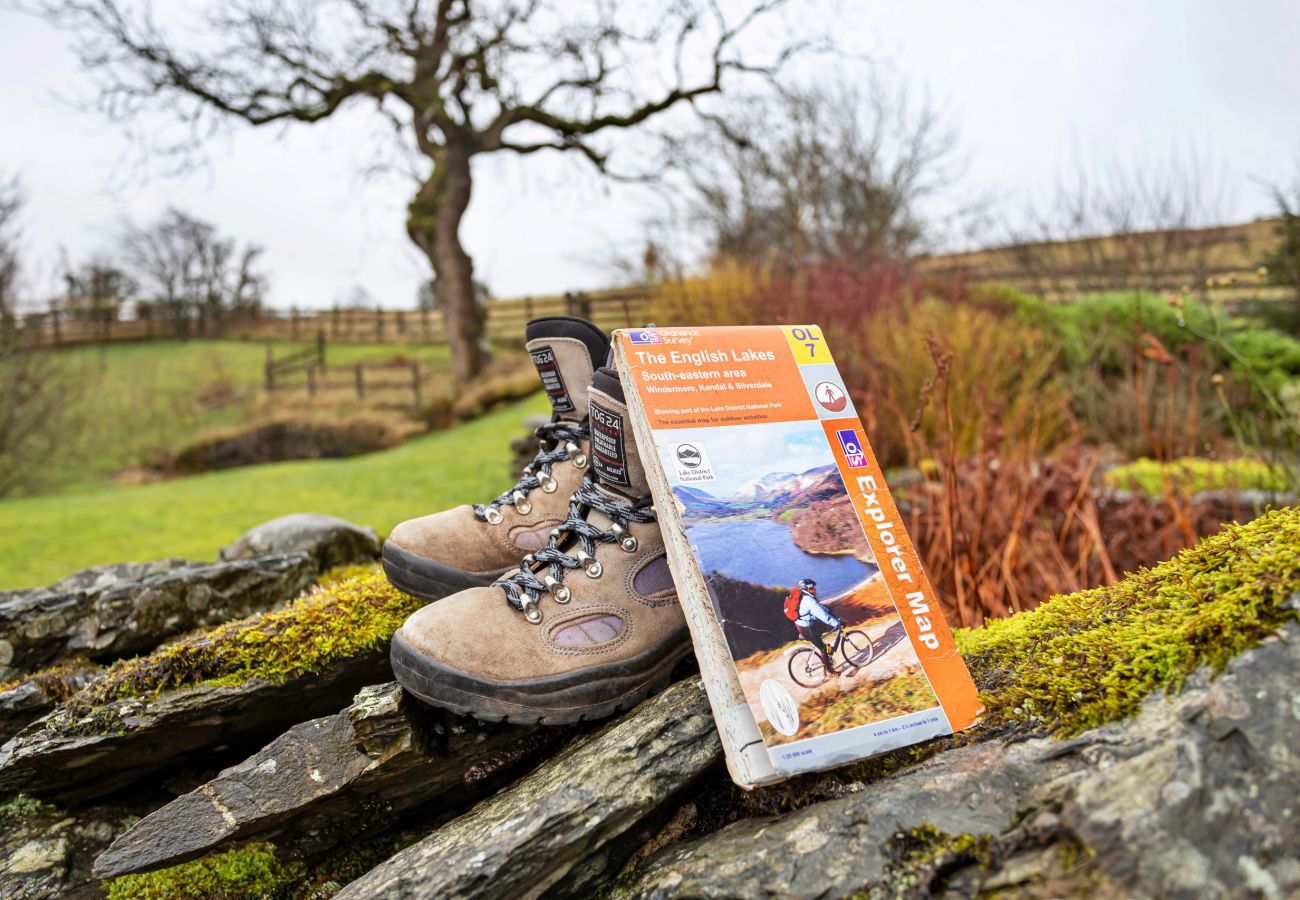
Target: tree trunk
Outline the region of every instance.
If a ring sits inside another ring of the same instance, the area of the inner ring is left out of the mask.
[[[484,332],[484,313],[475,300],[472,273],[472,261],[460,242],[459,227],[469,202],[472,184],[470,166],[471,152],[469,148],[452,144],[442,150],[435,162],[434,169],[409,207],[408,234],[430,261],[435,275],[435,296],[442,313],[446,339],[450,347],[454,375],[460,379],[472,378],[482,370],[488,358],[480,342]]]

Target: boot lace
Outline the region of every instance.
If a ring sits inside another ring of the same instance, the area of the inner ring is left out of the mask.
[[[610,495],[598,489],[589,472],[571,498],[566,521],[552,531],[547,546],[524,557],[518,570],[497,580],[494,585],[503,589],[510,604],[535,625],[543,619],[538,604],[543,594],[550,594],[557,603],[568,603],[572,595],[563,582],[568,571],[583,568],[589,577],[598,578],[602,572],[601,564],[594,556],[598,543],[618,543],[625,552],[636,552],[638,540],[626,531],[630,523],[648,523],[657,519],[649,496],[634,501]],[[587,521],[586,516],[593,509],[601,512],[611,520],[610,528],[603,530]],[[570,554],[559,549],[569,534],[576,535],[576,545],[568,548],[577,552]],[[532,570],[537,563],[545,563],[550,568],[541,580]]]
[[[532,510],[527,496],[538,487],[550,494],[556,489],[557,483],[551,475],[551,468],[556,463],[569,458],[580,469],[587,464],[586,456],[581,452],[580,443],[589,436],[589,427],[586,423],[561,420],[541,425],[535,432],[541,440],[541,446],[532,460],[523,470],[515,485],[487,504],[476,504],[472,507],[474,516],[491,524],[498,524],[502,519],[500,508],[505,505],[513,505],[518,512],[525,515]]]

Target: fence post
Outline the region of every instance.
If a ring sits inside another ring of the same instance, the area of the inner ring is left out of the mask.
[[[421,319],[422,339],[424,343],[431,343],[431,338],[429,318],[429,310],[426,308],[421,308],[420,313]]]
[[[414,407],[417,412],[422,406],[421,386],[420,367],[418,361],[411,362],[412,380],[412,387],[414,399]]]
[[[404,335],[406,331],[406,326],[404,314],[404,311],[400,309],[396,311],[396,321],[395,321],[397,333],[400,335]]]
[[[268,343],[266,347],[264,370],[264,377],[265,389],[269,392],[274,391],[274,374],[273,353],[271,345]]]
[[[317,359],[318,365],[323,368],[326,363],[326,338],[324,328],[318,328],[316,339]]]
[[[384,313],[382,307],[376,306],[376,343],[384,343]]]
[[[365,394],[364,371],[362,363],[355,364],[355,386],[358,399],[365,399]]]

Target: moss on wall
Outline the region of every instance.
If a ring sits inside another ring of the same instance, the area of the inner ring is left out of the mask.
[[[1203,664],[1216,668],[1300,614],[1300,508],[1290,507],[1269,512],[1245,525],[1232,524],[1170,560],[1132,574],[1115,585],[1054,597],[1034,610],[975,629],[956,631],[957,643],[973,673],[988,711],[982,727],[1009,726],[1067,736],[1135,714],[1145,697],[1159,690],[1176,691],[1188,675]]]
[[[79,658],[61,662],[28,676],[0,683],[0,693],[6,692],[28,682],[35,683],[52,702],[59,703],[68,699],[76,693],[85,676],[98,670],[99,666],[84,659]]]
[[[289,888],[304,878],[304,867],[298,862],[283,862],[276,856],[275,847],[268,843],[252,843],[170,868],[148,873],[123,876],[106,883],[108,900],[211,900],[215,898],[271,898],[285,894]]]
[[[255,678],[278,683],[318,671],[336,661],[383,648],[408,615],[423,604],[390,586],[378,565],[347,567],[352,576],[326,573],[318,587],[281,610],[256,615],[195,634],[139,658],[118,662],[64,705],[73,715],[61,718],[69,728],[99,730],[95,713],[104,704],[130,697],[152,697],[165,690],[205,684],[223,685],[240,684]]]

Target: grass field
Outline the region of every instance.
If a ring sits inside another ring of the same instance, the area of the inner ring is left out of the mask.
[[[488,501],[509,484],[510,440],[524,433],[521,420],[527,415],[546,411],[546,400],[540,395],[461,427],[416,438],[392,450],[343,460],[313,460],[249,467],[142,486],[108,486],[90,490],[0,502],[0,589],[44,584],[90,564],[177,556],[214,560],[219,548],[253,525],[293,511],[334,514],[385,533],[399,521],[459,503]]]
[[[239,425],[265,411],[255,392],[250,391],[244,399],[207,412],[200,411],[202,399],[227,387],[251,389],[262,382],[266,345],[262,343],[196,340],[128,343],[63,350],[54,356],[57,371],[66,378],[75,436],[50,463],[42,489],[53,491],[82,490],[103,482],[107,475],[123,468],[146,463],[208,431]],[[437,367],[448,365],[447,347],[407,344],[357,345],[330,344],[326,361],[332,366],[404,356]],[[280,358],[308,344],[273,343],[274,354]]]

